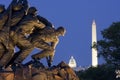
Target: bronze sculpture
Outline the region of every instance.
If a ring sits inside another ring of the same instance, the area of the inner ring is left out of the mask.
[[[28,4],[27,0],[13,0],[7,9],[5,11],[4,5],[0,5],[0,36],[0,68],[3,69],[8,66],[14,64],[21,65],[23,60],[27,57],[34,48],[38,48],[43,51],[41,51],[38,53],[34,55],[32,55],[32,59],[37,60],[37,61],[41,59],[42,58],[46,57],[49,68],[50,67],[53,60],[54,55],[56,46],[58,44],[59,40],[59,36],[63,36],[64,35],[66,31],[63,27],[57,27],[59,28],[55,29],[52,23],[50,22],[45,18],[39,15],[37,15],[37,9],[34,7],[29,7]],[[15,46],[16,46],[20,49],[19,51],[15,53],[14,50]]]
[[[64,36],[64,35],[66,31],[64,27],[58,27],[57,30],[51,22],[50,22],[45,18],[37,14],[37,9],[34,7],[29,7],[28,1],[26,0],[12,0],[12,1],[6,10],[4,5],[0,5],[0,80],[66,80],[64,79],[71,80],[78,80],[74,74],[74,72],[71,73],[71,69],[72,70],[68,65],[63,65],[66,63],[62,62],[56,66],[51,67],[55,53],[55,51],[56,47],[59,42],[59,36]],[[33,49],[37,48],[41,51],[38,53],[36,53],[30,57],[33,59],[29,62],[25,64],[22,64],[23,60],[32,52],[30,51],[35,50]],[[43,59],[41,58],[46,58],[47,62],[49,67],[45,67],[39,60]],[[16,47],[20,49],[16,52],[13,50],[17,48]],[[65,73],[65,76],[61,76],[64,75]]]
[[[48,65],[49,66],[51,66],[51,62],[52,63],[55,51],[55,49],[59,41],[59,37],[58,39],[59,36],[64,36],[64,35],[66,31],[63,27],[59,27],[56,29],[51,27],[47,28],[49,27],[45,27],[45,28],[41,30],[37,29],[39,30],[33,31],[33,33],[29,36],[32,37],[31,42],[35,47],[40,46],[41,50],[42,49],[44,50],[34,55],[32,55],[32,58],[35,59],[39,60],[40,59],[46,57]],[[50,43],[48,45],[45,43]],[[31,35],[34,34],[36,35]],[[40,44],[41,43],[43,44]]]
[[[51,67],[55,53],[55,51],[56,47],[59,42],[59,36],[64,36],[64,35],[66,31],[64,27],[61,27],[55,28],[54,25],[45,18],[37,14],[37,9],[34,7],[29,7],[28,1],[26,0],[12,0],[12,1],[6,10],[4,5],[0,5],[0,80],[67,80],[78,80],[75,74],[70,67],[63,62],[62,62],[56,66],[53,66]],[[33,49],[38,48],[40,51],[31,56],[32,60],[29,62],[25,64],[22,64],[23,60],[32,52],[30,51],[35,50]],[[41,58],[46,58],[47,62],[47,63],[49,67],[45,67],[39,60],[43,59]],[[14,50],[16,47],[20,49],[16,52]]]

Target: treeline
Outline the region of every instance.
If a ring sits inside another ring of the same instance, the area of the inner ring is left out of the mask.
[[[102,64],[104,65],[100,65],[97,67],[91,67],[83,71],[80,71],[76,72],[76,73],[80,79],[81,80],[117,80],[116,75],[117,77],[116,71],[115,73],[116,67],[115,66],[106,64]]]

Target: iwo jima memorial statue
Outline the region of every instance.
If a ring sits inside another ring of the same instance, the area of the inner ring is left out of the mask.
[[[1,4],[0,5],[0,80],[79,80],[74,71],[65,63],[63,61],[57,65],[51,66],[55,52],[56,45],[58,44],[59,40],[59,36],[64,36],[64,35],[66,31],[64,27],[61,27],[61,26],[56,29],[55,28],[51,22],[50,22],[45,18],[37,14],[37,9],[28,5],[28,1],[26,0],[12,0],[12,1],[8,7],[9,8],[5,9],[5,6]],[[36,48],[40,49],[40,52],[37,53],[31,56],[32,60],[24,64],[22,64],[23,60]],[[40,61],[42,58],[46,58],[46,59],[48,66],[49,67],[45,67]],[[19,51],[15,52],[14,50],[16,46],[17,47],[19,48]]]

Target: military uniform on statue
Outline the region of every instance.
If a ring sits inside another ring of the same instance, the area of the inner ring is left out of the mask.
[[[37,11],[36,7],[30,6],[28,2],[30,0],[12,0],[12,1],[8,7],[9,8],[5,9],[5,6],[1,4],[0,7],[0,80],[79,80],[74,71],[64,62],[63,61],[57,65],[54,65],[53,67],[54,56],[57,51],[56,52],[56,47],[59,42],[59,38],[60,36],[64,36],[66,32],[66,30],[65,28],[60,26],[61,27],[55,28],[54,25],[49,20],[41,16],[37,13]],[[23,61],[32,53],[30,61],[27,62],[23,64]],[[41,60],[41,59],[46,58],[47,62],[48,65],[46,67]],[[34,50],[37,49],[40,51],[37,53],[36,53],[32,50]],[[16,51],[16,49],[17,48],[20,50]]]

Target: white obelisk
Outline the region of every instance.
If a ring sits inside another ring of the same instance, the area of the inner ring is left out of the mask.
[[[95,20],[93,20],[92,25],[92,47],[94,43],[97,43],[97,37],[96,32],[97,34],[96,29],[96,25]],[[92,48],[92,65],[93,67],[97,67],[98,63],[97,50],[94,48]]]

